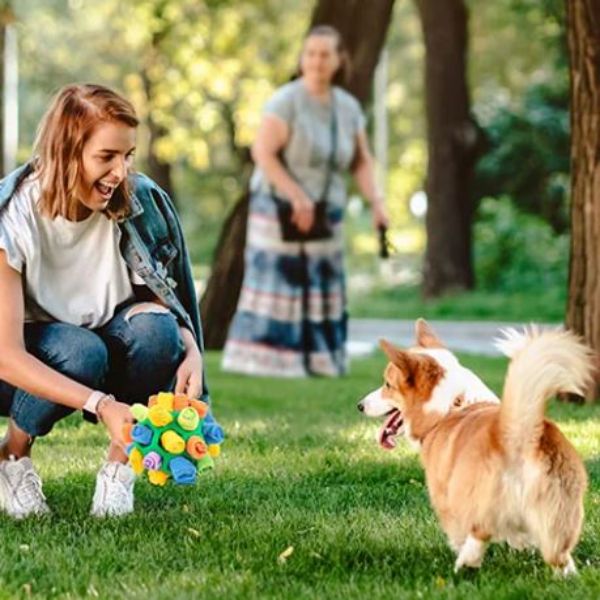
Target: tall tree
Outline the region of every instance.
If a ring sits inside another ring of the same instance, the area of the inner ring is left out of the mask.
[[[320,24],[329,24],[339,30],[348,48],[352,65],[351,76],[345,87],[364,104],[369,99],[374,72],[390,21],[394,0],[374,0],[367,2],[360,0],[318,0],[312,15],[310,27]],[[225,222],[214,255],[211,275],[201,302],[201,309],[203,316],[205,343],[208,348],[222,348],[226,339],[227,330],[236,308],[243,277],[243,258],[249,194],[247,190],[234,207]]]
[[[426,185],[428,204],[426,219],[427,243],[425,255],[423,292],[428,297],[435,297],[453,289],[471,289],[474,283],[472,259],[472,234],[471,229],[473,210],[469,187],[474,165],[482,146],[482,135],[471,113],[467,76],[468,30],[468,12],[463,0],[416,0],[420,15],[425,45],[425,75],[428,161]]]
[[[0,176],[4,176],[5,170],[4,159],[6,151],[5,145],[6,137],[6,133],[4,129],[6,125],[4,122],[5,118],[5,103],[7,100],[7,91],[4,87],[5,81],[5,69],[7,57],[6,54],[6,42],[7,28],[15,23],[15,17],[11,0],[0,0],[0,101]]]
[[[3,98],[4,94],[4,63],[5,57],[4,53],[5,39],[5,34],[7,19],[10,13],[8,13],[9,7],[5,5],[8,3],[3,1],[4,2],[0,2],[0,98]],[[0,174],[4,176],[4,115],[4,111],[0,109],[0,140],[3,140],[0,144]]]
[[[176,199],[172,181],[171,162],[163,159],[156,151],[157,142],[168,134],[167,128],[158,121],[153,110],[155,102],[155,86],[152,75],[152,68],[161,58],[161,41],[170,33],[171,23],[164,16],[165,10],[168,5],[168,1],[158,2],[155,7],[153,16],[156,24],[151,37],[151,41],[145,53],[144,62],[141,72],[141,76],[149,109],[147,118],[147,122],[149,134],[147,162],[149,176],[163,188],[175,202]]]
[[[600,253],[599,237],[600,225],[600,4],[597,0],[567,0],[567,19],[571,82],[571,179],[572,183],[571,206],[571,240],[569,290],[566,323],[568,327],[580,334],[591,347],[600,353],[600,295],[599,291]],[[593,386],[587,391],[586,398],[590,401],[599,397],[600,384],[597,379]]]

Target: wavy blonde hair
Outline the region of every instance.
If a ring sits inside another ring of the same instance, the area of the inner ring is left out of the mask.
[[[119,122],[135,128],[139,123],[132,104],[117,93],[103,86],[91,84],[71,84],[60,89],[54,97],[39,126],[34,148],[35,156],[35,172],[41,184],[40,211],[51,218],[60,215],[72,219],[76,213],[83,172],[82,156],[84,147],[97,125],[104,122]],[[105,211],[110,219],[120,219],[127,215],[130,205],[130,191],[126,178],[115,191]]]

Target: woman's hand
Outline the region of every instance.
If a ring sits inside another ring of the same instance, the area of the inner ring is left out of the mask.
[[[291,201],[293,211],[291,219],[296,225],[301,232],[305,232],[309,231],[313,224],[314,220],[315,205],[313,201],[305,195]]]
[[[195,344],[188,348],[185,356],[176,373],[176,380],[175,393],[180,394],[184,394],[191,398],[198,398],[202,395],[203,389],[202,383],[203,363],[202,356]]]
[[[113,399],[107,399],[101,401],[98,407],[98,418],[106,427],[113,444],[121,448],[124,452],[125,446],[123,438],[123,427],[126,423],[133,422],[133,418],[130,411],[130,406],[126,404]]]
[[[376,230],[383,228],[387,229],[389,225],[389,220],[385,206],[382,198],[376,198],[372,203],[371,207],[372,211],[372,216],[373,224]]]

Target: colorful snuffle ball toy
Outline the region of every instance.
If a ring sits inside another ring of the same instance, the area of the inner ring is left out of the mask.
[[[170,478],[177,484],[190,485],[195,484],[198,473],[214,467],[214,460],[220,453],[220,445],[224,439],[223,431],[210,414],[208,404],[202,401],[189,398],[185,395],[162,392],[150,397],[148,405],[135,404],[130,408],[136,423],[126,425],[123,432],[130,464],[135,473],[140,476],[146,470],[148,479],[154,485],[164,486]]]

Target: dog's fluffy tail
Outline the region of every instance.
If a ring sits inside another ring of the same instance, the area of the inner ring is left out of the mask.
[[[541,332],[536,327],[532,326],[521,332],[514,329],[502,330],[503,337],[496,341],[496,346],[506,355],[511,358],[506,378],[500,411],[501,434],[507,450],[514,456],[520,455],[528,450],[537,446],[544,429],[544,413],[547,400],[558,393],[565,392],[583,395],[592,380],[594,368],[592,351],[575,335],[569,331],[551,330]]]

